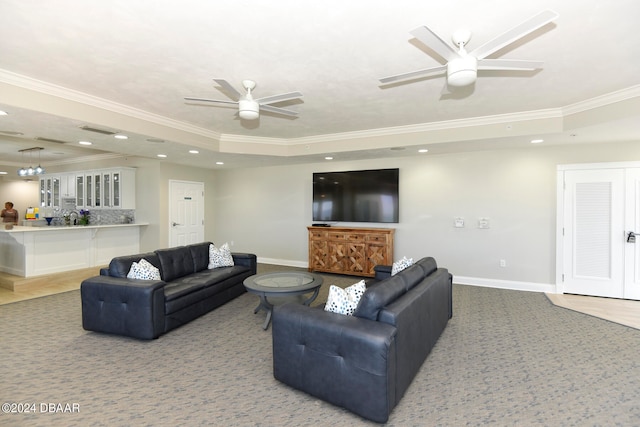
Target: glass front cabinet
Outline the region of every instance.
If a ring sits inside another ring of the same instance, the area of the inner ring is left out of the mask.
[[[135,169],[127,168],[118,168],[92,171],[88,171],[81,177],[77,175],[76,197],[77,203],[79,208],[105,208],[128,209],[135,209]]]
[[[135,209],[135,168],[115,168],[107,169],[66,173],[59,176],[42,175],[40,179],[40,207],[61,207],[61,198],[75,198],[77,209],[102,208]]]
[[[60,206],[60,176],[41,176],[39,181],[40,187],[40,202],[39,200],[40,207],[56,208]]]

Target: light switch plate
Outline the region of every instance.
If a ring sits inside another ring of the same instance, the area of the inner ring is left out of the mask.
[[[464,218],[460,217],[455,217],[454,220],[454,227],[459,228],[463,228],[464,226]]]
[[[490,227],[490,223],[489,218],[483,217],[482,217],[478,219],[478,228],[481,229],[489,229]]]

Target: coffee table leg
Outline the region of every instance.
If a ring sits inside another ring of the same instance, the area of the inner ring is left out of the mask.
[[[315,290],[314,292],[308,299],[303,302],[304,305],[309,306],[316,298],[319,292],[320,288],[320,286],[318,286]]]
[[[267,311],[266,317],[265,321],[263,325],[263,329],[266,330],[269,326],[271,320],[272,314],[273,305],[272,304],[268,302],[266,295],[262,294],[260,296],[260,302],[259,304],[254,311],[254,314],[263,309]]]

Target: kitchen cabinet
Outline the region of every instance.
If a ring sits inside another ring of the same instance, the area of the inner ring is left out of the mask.
[[[40,179],[40,207],[61,207],[61,198],[71,198],[75,197],[77,209],[103,208],[128,209],[135,209],[136,186],[135,182],[136,176],[134,168],[111,168],[105,169],[64,173],[59,175],[42,175]]]
[[[60,206],[60,176],[48,175],[42,175],[39,182],[40,184],[40,207],[44,207],[53,208]]]
[[[60,197],[67,198],[76,197],[76,173],[65,173],[60,175]]]
[[[309,271],[317,271],[371,277],[375,276],[374,266],[379,265],[391,265],[393,261],[393,245],[394,229],[372,228],[318,227],[308,227],[309,237],[309,262],[308,267]]]

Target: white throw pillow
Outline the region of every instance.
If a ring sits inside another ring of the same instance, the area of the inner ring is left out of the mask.
[[[151,280],[161,280],[159,269],[154,266],[149,262],[143,258],[138,262],[133,262],[130,269],[126,277],[132,279]]]
[[[353,315],[354,312],[360,300],[366,289],[366,286],[364,280],[363,280],[344,289],[334,285],[330,286],[327,302],[325,305],[325,311],[346,315]]]
[[[392,270],[391,274],[392,276],[405,269],[413,264],[413,259],[404,257],[401,260],[394,262],[392,266]]]
[[[224,243],[220,248],[216,248],[213,244],[210,244],[209,251],[209,260],[208,269],[211,269],[220,267],[233,266],[234,264],[233,258],[228,243]]]

